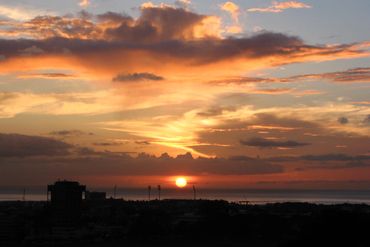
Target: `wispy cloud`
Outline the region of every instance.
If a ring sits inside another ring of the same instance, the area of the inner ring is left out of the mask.
[[[112,112],[120,110],[119,102],[121,102],[121,97],[110,91],[96,91],[98,92],[75,93],[50,93],[46,94],[26,93],[22,93],[0,92],[0,118],[11,118],[19,114],[27,112],[30,113],[49,114],[54,115],[79,114],[94,114]],[[110,100],[106,101],[108,97]]]
[[[287,9],[294,9],[313,8],[309,5],[301,2],[295,1],[284,1],[286,2],[273,1],[271,6],[264,8],[250,8],[249,7],[248,12],[263,12],[274,13],[278,13],[282,12]]]
[[[35,17],[40,15],[53,14],[51,11],[41,10],[35,9],[31,9],[28,7],[22,7],[10,6],[0,5],[0,16],[1,16],[14,20],[20,21],[24,21],[29,20]]]
[[[337,83],[370,83],[370,67],[364,67],[362,68],[355,68],[342,71],[329,72],[325,73],[311,74],[306,74],[287,77],[242,77],[226,78],[222,80],[213,81],[210,83],[225,84],[245,84],[252,83],[250,84],[259,83],[286,83],[302,81],[313,81],[322,80],[329,81]],[[366,104],[366,102],[363,103]]]
[[[63,80],[70,79],[77,79],[77,76],[72,74],[60,73],[32,73],[28,74],[21,74],[17,76],[17,78],[24,79],[34,78],[47,79],[65,79]]]

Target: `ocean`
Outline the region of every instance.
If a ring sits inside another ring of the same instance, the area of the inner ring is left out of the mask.
[[[223,200],[231,202],[257,204],[288,202],[305,202],[321,204],[335,204],[348,203],[359,204],[361,203],[370,205],[370,190],[270,190],[232,189],[199,189],[196,193],[196,199]],[[23,188],[0,188],[0,201],[44,201],[47,199],[46,188],[26,188],[25,193]],[[149,194],[147,188],[137,189],[117,188],[115,198],[127,200],[149,200]],[[161,199],[194,199],[193,189],[187,188],[185,189],[161,189]],[[114,192],[113,188],[102,188],[93,190],[98,191],[105,191],[107,194],[107,198],[114,197]],[[150,198],[152,200],[158,199],[159,195],[156,188],[152,188]]]

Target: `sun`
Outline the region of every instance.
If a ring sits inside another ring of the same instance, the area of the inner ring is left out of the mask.
[[[176,186],[178,186],[180,188],[184,188],[187,184],[187,180],[183,177],[178,177],[176,180]]]

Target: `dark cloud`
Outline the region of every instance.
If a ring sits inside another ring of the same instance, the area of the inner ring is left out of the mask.
[[[189,152],[186,153],[182,155],[178,155],[177,154],[176,159],[193,160],[194,159],[191,153]]]
[[[370,155],[360,155],[354,156],[343,154],[328,154],[326,155],[313,155],[303,156],[300,158],[304,161],[307,161],[301,170],[314,169],[340,169],[353,168],[370,167]]]
[[[310,76],[320,76],[327,79],[337,82],[370,82],[370,67],[367,67],[363,68],[357,68],[346,70],[347,71],[329,73],[323,74],[314,74]],[[305,75],[308,77],[311,75]]]
[[[112,81],[117,82],[121,82],[138,81],[159,81],[164,80],[164,78],[160,76],[150,73],[134,73],[130,74],[120,74],[113,78]]]
[[[101,179],[105,176],[171,176],[179,174],[200,176],[205,175],[249,175],[282,173],[286,170],[283,163],[294,164],[301,170],[314,169],[343,169],[370,166],[370,155],[331,154],[298,156],[294,157],[255,158],[246,156],[233,156],[229,158],[195,158],[189,153],[172,157],[165,153],[158,157],[145,153],[141,153],[134,157],[126,153],[100,152],[91,148],[74,146],[49,138],[11,134],[0,134],[0,161],[1,167],[0,180],[4,181],[11,176],[14,184],[26,182],[30,179],[39,183],[62,177],[76,177],[80,179],[97,176]],[[274,146],[296,146],[298,142],[287,142],[269,144],[269,147]],[[22,170],[24,175],[33,173],[31,177],[14,176]]]
[[[80,136],[83,135],[94,135],[94,134],[90,132],[90,133],[85,132],[78,130],[60,130],[58,131],[54,131],[49,133],[49,135],[64,137]]]
[[[241,140],[240,142],[242,145],[255,147],[266,148],[274,148],[279,147],[292,148],[306,146],[311,144],[307,143],[306,143],[289,140],[285,141],[278,141],[261,138],[255,137],[257,138],[252,138],[248,140]]]
[[[78,148],[74,148],[76,149],[74,150],[77,155],[85,156],[100,155],[100,152],[98,152],[91,148],[85,147],[76,147]]]
[[[63,73],[34,73],[30,74],[23,74],[18,77],[21,78],[39,78],[56,79],[67,79],[76,77],[75,75]]]
[[[106,146],[104,147],[113,146],[119,146],[125,143],[121,142],[95,142],[97,143],[93,143],[93,145],[98,146]]]
[[[194,26],[201,23],[205,19],[209,17],[188,11],[182,8],[169,7],[162,7],[140,8],[141,15],[136,19],[121,13],[109,12],[98,15],[94,15],[85,11],[80,13],[76,16],[71,15],[65,16],[52,16],[48,15],[40,16],[23,23],[13,23],[13,29],[7,30],[14,35],[17,32],[37,38],[52,38],[56,37],[72,39],[107,40],[112,41],[137,42],[142,43],[155,42],[165,40],[181,40],[191,38],[195,38]]]
[[[132,43],[122,42],[110,42],[106,40],[94,40],[70,39],[59,37],[55,37],[44,40],[19,40],[15,42],[11,40],[0,40],[0,53],[10,58],[17,56],[19,53],[13,51],[21,51],[33,46],[33,50],[43,50],[43,53],[33,53],[34,56],[53,55],[68,55],[81,56],[89,54],[98,54],[102,55],[107,54],[113,56],[112,52],[119,52],[119,54],[128,54],[128,52],[148,52],[154,55],[156,54],[181,59],[188,62],[190,61],[200,64],[206,64],[226,59],[237,58],[260,58],[278,55],[287,56],[296,54],[297,56],[303,48],[310,49],[299,38],[277,33],[262,33],[248,38],[232,39],[233,38],[214,40],[216,39],[204,39],[188,42],[181,40],[165,40],[148,44],[143,43],[139,40]],[[331,52],[324,48],[312,47],[316,50],[321,50],[326,54]],[[332,50],[333,54],[340,52]],[[352,46],[343,47],[344,50]],[[140,60],[140,56],[135,59]],[[110,65],[114,61],[110,61]]]
[[[313,169],[340,169],[355,168],[366,167],[370,166],[370,155],[352,155],[340,153],[338,154],[330,154],[314,155],[292,156],[287,157],[281,156],[283,157],[277,157],[267,158],[266,161],[274,163],[286,163],[288,162],[294,164],[299,164],[299,167],[295,170],[303,171]]]
[[[79,156],[75,156],[52,158],[37,158],[25,160],[17,159],[7,160],[6,165],[1,168],[3,172],[0,177],[20,170],[25,171],[32,171],[33,177],[41,177],[48,179],[51,177],[67,177],[72,176],[76,177],[91,176],[115,176],[119,175],[126,176],[159,176],[163,175],[167,176],[180,174],[189,175],[240,175],[281,173],[284,169],[279,165],[271,164],[263,160],[253,159],[234,159],[212,158],[194,158],[189,154],[180,155],[175,158],[165,154],[159,157],[143,153],[136,157],[132,157],[126,154],[118,154],[107,152],[97,152],[88,148],[81,148]]]
[[[360,155],[354,156],[343,154],[327,154],[323,155],[309,155],[301,156],[300,159],[310,161],[362,161],[369,160],[370,162],[370,155]]]
[[[0,157],[18,157],[41,156],[51,156],[66,155],[70,153],[69,149],[70,150],[73,146],[64,142],[49,138],[37,136],[31,136],[16,134],[0,134]]]
[[[298,75],[290,77],[274,78],[274,77],[267,78],[261,77],[236,77],[222,80],[212,81],[210,83],[225,84],[234,84],[257,83],[285,83],[306,80],[328,80],[334,82],[343,83],[362,82],[367,83],[365,82],[370,82],[370,67],[366,67],[364,68],[356,68],[350,69],[343,71],[332,72],[328,73],[314,74],[308,74]]]
[[[99,22],[107,23],[116,23],[118,24],[128,22],[132,22],[134,21],[133,18],[125,14],[110,11],[106,12],[107,13],[97,15],[96,17]],[[87,12],[84,13],[86,13],[89,15],[89,19],[93,19],[94,17],[95,16]]]
[[[151,176],[160,175],[171,175],[182,174],[197,175],[208,174],[231,175],[263,174],[278,173],[283,172],[282,167],[260,159],[246,158],[240,159],[232,158],[228,159],[222,158],[194,158],[191,153],[179,155],[174,158],[165,153],[159,157],[145,153],[138,154],[136,158],[124,153],[117,153],[106,151],[100,152],[88,147],[83,147],[71,145],[64,142],[49,138],[37,136],[30,136],[15,134],[0,134],[0,163],[2,166],[2,172],[0,175],[0,179],[7,174],[16,173],[21,170],[25,173],[32,173],[32,177],[41,177],[48,178],[56,176],[59,177],[78,176],[109,175],[147,175]]]
[[[225,107],[217,106],[213,106],[204,111],[200,112],[197,113],[198,116],[205,117],[211,117],[221,115],[225,111],[235,111],[236,109],[236,107],[229,106]]]
[[[252,161],[256,159],[254,158],[253,158],[246,156],[232,156],[228,159],[235,161]]]
[[[338,121],[337,119],[338,123],[339,123],[343,125],[350,123],[349,122],[348,118],[344,117],[340,117],[339,119],[338,117]]]
[[[149,145],[152,143],[149,141],[135,141],[136,144],[141,145]]]
[[[149,42],[165,40],[179,40],[186,39],[193,36],[193,30],[194,26],[204,20],[208,16],[201,15],[179,8],[166,7],[162,8],[152,7],[154,8],[141,8],[141,16],[136,20],[128,18],[122,20],[119,26],[105,30],[105,35],[106,37],[114,40],[136,42],[138,41],[143,42]]]
[[[310,57],[320,61],[320,57],[345,57],[365,54],[366,50],[361,50],[359,44],[352,44],[331,46],[321,45],[308,45],[298,37],[279,33],[268,32],[258,33],[252,36],[236,38],[221,38],[218,33],[209,34],[205,22],[210,16],[201,15],[181,8],[163,7],[141,8],[141,15],[136,19],[117,13],[110,12],[95,16],[84,15],[83,17],[39,16],[25,23],[17,23],[12,31],[24,36],[29,36],[34,39],[0,39],[0,54],[7,58],[0,63],[5,63],[15,58],[21,58],[25,56],[42,58],[46,56],[61,57],[72,61],[93,70],[112,71],[116,74],[124,66],[129,72],[134,71],[143,66],[148,68],[163,69],[165,63],[174,66],[188,66],[212,65],[217,62],[244,61],[252,62],[256,59],[268,58],[267,66],[274,66],[288,63],[305,61]]]
[[[370,166],[370,161],[366,160],[368,161],[354,160],[356,161],[351,161],[346,163],[344,168],[357,168],[366,167]],[[340,168],[342,167],[337,167]]]

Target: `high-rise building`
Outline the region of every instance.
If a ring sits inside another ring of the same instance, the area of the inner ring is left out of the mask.
[[[57,181],[52,185],[48,185],[47,189],[48,193],[48,199],[51,211],[53,215],[55,222],[63,224],[72,222],[76,221],[79,217],[81,213],[82,204],[83,196],[86,190],[86,186],[81,185],[77,182],[69,181]]]

